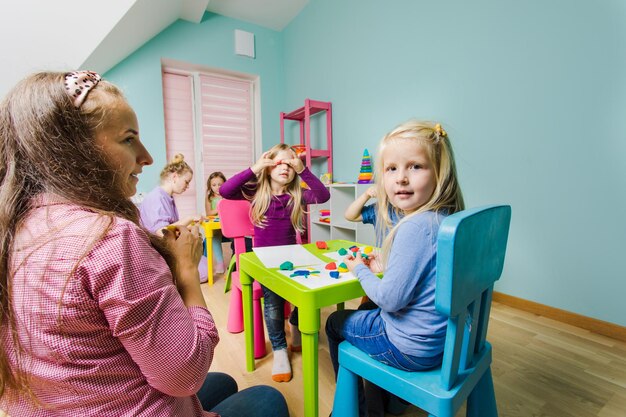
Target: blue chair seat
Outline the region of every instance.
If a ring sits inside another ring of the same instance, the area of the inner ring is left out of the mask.
[[[441,384],[442,378],[442,368],[438,367],[427,371],[413,372],[404,371],[384,364],[369,357],[366,353],[347,342],[341,342],[339,353],[339,361],[342,367],[349,370],[357,371],[360,376],[367,380],[374,381],[378,386],[423,410],[427,410],[436,417],[453,416],[462,405],[480,378],[489,367],[491,360],[491,346],[487,341],[482,352],[477,357],[477,365],[460,372],[455,387],[449,390],[444,390]],[[345,401],[348,394],[337,392],[336,396],[344,399],[343,404],[354,409],[354,404]],[[333,415],[339,415],[338,410],[334,408]],[[355,407],[354,412],[358,414]]]

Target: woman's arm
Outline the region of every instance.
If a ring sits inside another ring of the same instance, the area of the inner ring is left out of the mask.
[[[202,384],[213,358],[214,350],[219,340],[217,329],[211,315],[205,306],[200,290],[196,263],[194,272],[191,266],[197,256],[179,263],[175,284],[170,270],[165,261],[153,247],[145,233],[130,222],[117,220],[115,226],[90,252],[76,271],[86,290],[109,323],[111,334],[119,340],[143,374],[150,385],[166,394],[179,397],[195,394]],[[182,230],[182,245],[190,252],[197,251],[196,242],[187,241],[187,237],[194,238],[193,232]],[[181,255],[174,253],[177,260]]]
[[[165,230],[164,238],[174,257],[173,275],[176,286],[186,307],[193,306],[207,307],[200,286],[200,280],[199,276],[198,265],[202,256],[202,238],[199,232],[199,228],[197,225],[190,228],[184,227],[177,227],[175,231]]]

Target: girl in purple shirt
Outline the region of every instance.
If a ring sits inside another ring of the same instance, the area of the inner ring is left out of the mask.
[[[221,197],[228,199],[247,199],[252,201],[251,217],[254,224],[254,246],[259,247],[296,244],[296,234],[303,231],[304,205],[324,203],[330,198],[329,192],[319,179],[306,168],[289,145],[279,143],[263,154],[253,166],[237,174],[224,183],[220,189]],[[279,382],[288,382],[292,377],[284,328],[284,306],[285,300],[270,290],[262,286],[264,297],[264,314],[268,333],[274,354],[274,361],[272,371],[272,380]],[[297,309],[294,309],[289,320],[292,334],[292,351],[300,351],[300,333],[297,327]],[[300,180],[304,181],[310,189],[303,189],[300,184]]]

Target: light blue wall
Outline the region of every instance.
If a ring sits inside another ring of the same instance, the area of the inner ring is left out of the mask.
[[[447,0],[432,2],[409,0],[312,0],[302,13],[281,33],[208,13],[201,25],[178,21],[105,75],[124,88],[138,115],[143,137],[155,158],[155,165],[142,176],[139,190],[151,189],[165,160],[160,57],[261,75],[262,90],[263,134],[265,148],[278,141],[278,112],[300,107],[306,97],[333,102],[335,180],[355,181],[364,147],[374,153],[380,137],[395,125],[411,117],[440,120],[449,133],[455,147],[460,178],[468,206],[505,202],[513,206],[513,219],[504,274],[496,289],[507,294],[626,326],[624,250],[626,246],[626,221],[621,214],[626,206],[626,36],[626,4],[619,0],[555,0],[551,1]],[[232,54],[233,29],[248,30],[256,34],[257,59],[252,60]]]
[[[364,146],[374,152],[381,135],[409,117],[440,120],[449,133],[455,148],[461,183],[469,207],[498,202],[512,204],[513,214],[505,271],[497,291],[621,325],[626,325],[626,269],[624,264],[626,245],[626,173],[626,3],[620,0],[527,0],[428,1],[402,0],[313,0],[284,31],[285,107],[299,107],[305,97],[333,101],[335,180],[355,181]]]
[[[267,147],[279,141],[279,113],[282,109],[284,84],[282,64],[283,58],[282,35],[278,32],[207,12],[199,25],[180,20],[174,23],[104,75],[109,80],[121,87],[138,117],[142,140],[155,160],[153,165],[145,168],[138,186],[138,191],[147,192],[158,184],[159,172],[166,163],[161,66],[161,58],[187,62],[193,64],[256,75],[260,76],[263,147]],[[234,29],[241,29],[255,34],[256,59],[234,55]]]

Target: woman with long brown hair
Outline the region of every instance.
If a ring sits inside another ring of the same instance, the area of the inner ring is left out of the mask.
[[[160,238],[140,227],[138,210],[131,201],[142,168],[153,161],[140,140],[136,115],[119,90],[92,71],[66,73],[37,73],[20,82],[0,104],[0,297],[0,408],[15,416],[127,416],[148,415],[171,416],[234,416],[288,415],[282,395],[270,387],[253,387],[238,393],[235,381],[226,374],[207,373],[219,338],[216,326],[203,298],[197,273],[202,241],[197,227],[179,227]]]

